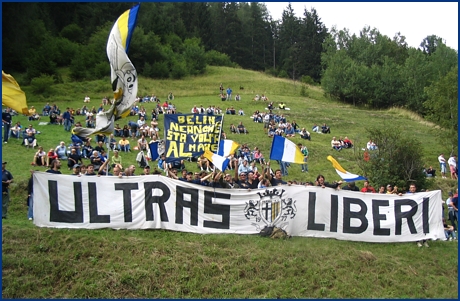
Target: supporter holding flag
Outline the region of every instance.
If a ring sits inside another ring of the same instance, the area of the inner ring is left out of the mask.
[[[278,160],[283,162],[287,162],[300,164],[304,164],[304,156],[301,151],[299,147],[293,142],[281,136],[275,135],[273,138],[270,155],[270,160]]]
[[[205,150],[204,155],[204,157],[208,159],[211,163],[212,162],[215,167],[223,172],[226,170],[230,161],[230,159],[221,156],[217,154],[212,153],[210,150]]]

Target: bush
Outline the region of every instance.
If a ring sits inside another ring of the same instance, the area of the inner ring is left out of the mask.
[[[360,153],[357,162],[363,170],[365,175],[375,186],[380,185],[392,184],[407,190],[410,183],[416,183],[418,190],[427,188],[426,176],[423,172],[424,164],[422,158],[422,147],[421,142],[414,138],[409,136],[400,128],[390,126],[381,129],[373,128],[366,129],[369,139],[373,140],[378,148],[369,152],[369,161],[362,160],[364,154]]]
[[[42,75],[39,77],[33,78],[30,85],[32,92],[37,95],[41,95],[44,97],[48,97],[52,95],[53,93],[53,88],[54,80],[52,76],[46,75]]]
[[[278,73],[278,77],[281,78],[289,78],[289,76],[286,70],[282,70]]]
[[[208,65],[215,66],[224,66],[231,67],[234,65],[231,60],[229,56],[226,54],[224,54],[214,50],[213,50],[206,52],[206,61]]]
[[[316,85],[315,81],[311,77],[307,75],[303,75],[301,78],[301,82],[305,84],[312,85]]]

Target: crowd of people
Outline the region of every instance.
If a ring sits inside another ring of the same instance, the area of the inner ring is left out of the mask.
[[[56,146],[51,148],[46,152],[37,140],[38,131],[30,124],[24,130],[19,122],[12,126],[12,114],[2,114],[3,125],[8,134],[3,138],[6,144],[10,136],[23,140],[23,145],[28,148],[37,149],[32,158],[32,166],[44,166],[50,173],[60,173],[61,162],[66,162],[67,167],[74,176],[112,176],[123,177],[136,175],[136,165],[123,162],[121,152],[148,151],[148,144],[160,140],[160,129],[157,122],[161,114],[172,114],[177,113],[175,105],[171,103],[174,97],[171,92],[163,103],[155,96],[140,98],[130,112],[130,116],[137,116],[137,121],[130,121],[122,127],[117,122],[113,135],[96,135],[95,140],[90,139],[80,142],[72,141],[69,145],[62,141]],[[305,182],[294,180],[286,181],[282,178],[288,175],[289,163],[279,161],[280,168],[273,171],[258,146],[250,147],[243,143],[236,152],[230,156],[230,161],[227,171],[217,171],[209,160],[203,157],[196,158],[198,172],[187,171],[183,160],[174,163],[166,164],[164,156],[160,157],[157,164],[151,168],[148,164],[139,167],[143,169],[139,175],[160,174],[174,179],[206,186],[226,188],[254,189],[280,185],[311,185],[345,190],[402,195],[405,192],[391,185],[383,185],[376,189],[365,180],[363,188],[359,188],[354,181],[343,185],[342,181],[328,183],[322,175],[318,175],[315,182]],[[113,101],[105,97],[97,110],[93,105],[90,110],[86,105],[91,101],[87,95],[84,107],[77,109],[67,107],[63,113],[56,104],[47,104],[42,108],[41,121],[45,116],[50,118],[50,124],[63,125],[66,131],[71,131],[71,127],[82,127],[80,122],[74,122],[76,116],[85,116],[86,127],[94,127],[96,114]],[[274,113],[271,109],[266,112],[255,111],[251,117],[254,122],[263,124],[264,133],[269,137],[279,135],[288,138],[299,136],[303,139],[311,141],[311,133],[304,127],[300,127],[295,120],[288,121],[283,113]],[[447,167],[449,165],[452,180],[458,178],[456,156],[452,155],[447,161],[442,153],[438,158],[440,164],[442,177],[446,179]],[[451,200],[458,195],[454,195],[450,199],[448,206],[450,226],[446,226],[446,232],[455,240],[457,213],[457,204]],[[347,137],[337,139],[333,137],[331,143],[332,148],[338,151],[353,147],[352,141]],[[206,108],[194,106],[190,111],[196,114],[222,114],[222,110],[217,106],[211,105]],[[308,147],[299,142],[298,146],[304,156],[304,164],[301,164],[301,172],[308,172]],[[248,134],[247,128],[240,122],[236,125],[230,124],[230,133]],[[313,125],[312,132],[327,134],[332,133],[330,127],[324,123],[322,126]],[[242,108],[237,112],[232,106],[225,109],[225,114],[244,115]],[[149,116],[142,102],[152,102],[156,103]],[[369,150],[376,150],[377,146],[371,139],[365,147]],[[431,167],[425,171],[435,177],[435,170]],[[231,89],[225,95],[227,100],[231,100]],[[258,100],[268,101],[267,96],[263,95]],[[411,185],[407,194],[416,187]],[[226,140],[226,134],[222,130],[222,137]],[[423,240],[419,245],[428,245]],[[8,107],[5,112],[12,112]],[[111,156],[106,155],[111,152]]]

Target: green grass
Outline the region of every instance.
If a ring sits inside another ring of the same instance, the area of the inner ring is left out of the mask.
[[[435,241],[430,243],[431,248],[417,248],[414,243],[378,244],[298,237],[287,240],[273,240],[252,235],[203,235],[157,230],[148,231],[80,230],[36,228],[26,217],[26,187],[34,151],[25,149],[20,140],[10,139],[9,144],[2,144],[2,159],[8,161],[7,168],[14,176],[9,218],[3,221],[2,262],[2,298],[457,298],[458,247],[456,242]],[[320,172],[330,181],[339,179],[326,157],[331,154],[350,172],[359,173],[353,150],[344,150],[339,153],[330,149],[331,136],[347,136],[355,142],[356,150],[363,148],[368,140],[365,129],[370,125],[385,126],[399,125],[406,134],[425,142],[422,150],[426,164],[438,169],[437,156],[442,152],[448,155],[449,149],[438,140],[440,129],[409,112],[396,108],[378,111],[358,108],[328,99],[319,87],[307,87],[307,97],[300,97],[301,84],[256,72],[238,69],[209,67],[206,75],[176,81],[139,78],[139,96],[156,94],[163,102],[170,90],[176,95],[174,102],[179,112],[188,113],[194,105],[243,108],[247,116],[224,116],[224,129],[232,140],[261,148],[263,154],[268,159],[272,140],[264,135],[262,124],[255,124],[249,117],[256,110],[263,111],[267,103],[251,101],[255,94],[266,94],[274,103],[285,102],[292,110],[284,112],[288,120],[296,120],[299,125],[310,130],[313,124],[326,122],[332,128],[332,135],[312,134],[312,142],[295,137],[292,141],[306,143],[310,151],[309,174],[301,173],[299,166],[292,164],[287,180],[313,181]],[[98,106],[103,96],[111,95],[110,79],[74,84],[64,77],[65,84],[55,85],[55,96],[49,99],[31,95],[29,87],[21,87],[27,94],[29,104],[40,110],[46,102],[55,103],[61,108],[82,106],[85,94],[91,95],[91,105]],[[38,135],[38,141],[46,150],[56,147],[61,140],[69,143],[70,135],[60,126],[39,126],[37,122],[31,122],[42,134]],[[242,95],[242,101],[223,102],[218,98],[220,82]],[[456,188],[457,182],[450,180],[435,179],[430,184],[432,189],[441,189],[445,200],[448,191]],[[249,135],[231,135],[228,130],[229,124],[243,121],[249,131]],[[122,153],[124,164],[135,164],[135,153]],[[15,116],[13,122],[29,123],[25,116]],[[196,164],[187,162],[188,170],[198,170]],[[123,124],[138,118],[132,117],[118,122]],[[149,113],[154,105],[149,103],[144,105]],[[62,173],[71,173],[64,163]],[[84,121],[84,117],[77,117],[76,121]]]

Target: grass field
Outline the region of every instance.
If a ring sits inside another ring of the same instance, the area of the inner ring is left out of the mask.
[[[7,144],[2,144],[2,159],[9,162],[7,168],[14,176],[9,218],[3,221],[2,260],[2,298],[458,298],[458,245],[454,242],[435,241],[430,243],[430,248],[419,249],[412,243],[379,244],[339,241],[331,239],[299,238],[278,241],[251,235],[201,235],[157,230],[137,231],[44,229],[35,227],[27,218],[26,189],[34,151],[25,149],[20,140],[11,139]],[[293,137],[293,142],[306,144],[309,150],[309,173],[301,173],[299,166],[292,164],[286,180],[314,181],[320,172],[329,181],[340,180],[326,157],[333,155],[345,169],[354,173],[361,173],[356,164],[356,154],[369,140],[365,130],[369,126],[396,127],[423,142],[423,153],[426,164],[438,169],[437,156],[442,152],[449,155],[450,149],[439,138],[440,129],[411,113],[399,108],[378,111],[355,107],[334,101],[325,96],[320,88],[308,86],[304,96],[300,95],[302,85],[298,82],[269,77],[262,73],[232,68],[209,67],[206,75],[177,81],[139,78],[139,96],[156,94],[163,102],[170,90],[175,96],[174,102],[179,112],[186,113],[195,105],[243,108],[246,116],[224,115],[224,127],[229,139],[260,148],[266,159],[270,155],[271,140],[264,133],[262,124],[255,123],[249,118],[255,110],[265,111],[266,103],[251,101],[255,94],[264,94],[277,104],[284,101],[291,110],[283,112],[289,121],[295,120],[299,125],[311,131],[312,125],[326,122],[331,128],[332,134],[312,134],[312,142]],[[28,103],[41,111],[46,102],[55,103],[62,109],[81,107],[86,94],[91,97],[91,105],[98,107],[102,98],[111,95],[110,79],[81,83],[72,83],[64,77],[64,84],[54,85],[54,96],[48,99],[32,95],[28,86],[22,86],[28,97]],[[20,121],[24,125],[31,123],[39,131],[38,142],[46,150],[56,147],[60,141],[70,142],[70,136],[62,126],[50,125],[39,126],[37,121],[29,122],[25,116],[14,116],[13,121]],[[435,178],[430,183],[430,189],[441,189],[444,198],[458,186],[455,180]],[[330,148],[331,136],[348,136],[357,147],[337,152]],[[218,98],[220,83],[243,96],[241,102],[223,102]],[[242,121],[249,131],[248,135],[229,134],[228,126]],[[122,153],[124,165],[135,164],[136,153]],[[186,162],[187,170],[198,170],[196,163]],[[138,118],[131,117],[118,121],[121,125]],[[143,104],[149,113],[154,104]],[[71,173],[63,163],[62,173]],[[84,118],[80,116],[75,119],[84,123]]]

